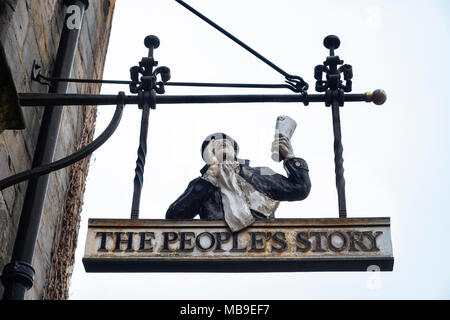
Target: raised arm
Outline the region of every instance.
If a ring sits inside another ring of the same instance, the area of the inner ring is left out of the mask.
[[[309,176],[309,171],[306,163],[307,162],[300,158],[292,158],[284,161],[284,167],[287,173],[287,177],[277,173],[268,168],[264,167],[253,168],[246,166],[241,166],[241,176],[254,186],[259,191],[264,193],[273,200],[286,201],[295,201],[304,200],[308,195],[311,188],[311,184]]]
[[[255,187],[259,191],[264,193],[272,199],[282,201],[297,201],[305,199],[309,194],[311,187],[311,183],[309,175],[309,170],[306,161],[301,158],[295,157],[289,140],[281,135],[276,135],[272,147],[272,152],[279,152],[279,159],[284,161],[284,167],[287,173],[287,177],[276,173],[270,169],[265,167],[259,168],[253,168],[245,166],[241,166],[241,175]]]

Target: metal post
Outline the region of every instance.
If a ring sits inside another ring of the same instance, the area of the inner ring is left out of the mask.
[[[341,131],[339,109],[339,103],[337,99],[333,99],[332,106],[333,131],[334,135],[334,152],[335,156],[334,158],[335,168],[336,184],[338,196],[338,200],[339,218],[346,218],[347,216],[346,204],[345,189],[345,184],[343,162],[343,147],[341,137]]]
[[[143,176],[147,151],[148,122],[149,122],[150,107],[147,103],[143,105],[142,111],[141,124],[139,145],[138,152],[138,157],[136,161],[136,165],[134,183],[134,188],[132,202],[131,219],[136,220],[139,218],[139,210],[140,204],[141,192],[143,185]]]
[[[352,80],[353,75],[352,66],[347,64],[343,65],[343,61],[338,58],[334,53],[335,49],[339,48],[340,44],[339,37],[332,35],[328,35],[324,40],[324,46],[329,49],[329,55],[324,63],[315,67],[314,74],[316,80],[316,91],[321,92],[325,92],[325,102],[326,106],[331,106],[334,138],[334,156],[336,184],[338,199],[339,218],[346,218],[347,216],[345,193],[345,184],[343,162],[343,148],[342,144],[339,108],[344,105],[344,101],[357,101],[357,96],[363,97],[359,95],[344,94],[352,91]],[[385,94],[380,90],[376,90],[374,94],[366,93],[363,100],[369,102],[371,101],[378,105],[385,101]],[[341,79],[341,73],[344,77],[345,85]],[[323,80],[323,74],[326,74],[326,80]]]
[[[347,218],[345,191],[345,184],[343,162],[343,148],[341,134],[341,130],[339,109],[344,103],[344,91],[341,86],[340,73],[343,72],[336,67],[344,62],[339,59],[339,57],[334,55],[334,50],[340,46],[340,41],[338,37],[334,36],[327,36],[324,41],[324,46],[330,50],[330,54],[325,63],[328,67],[327,79],[328,89],[327,94],[329,98],[327,103],[331,103],[332,116],[334,139],[334,156],[336,185],[338,196],[338,202],[339,218]],[[351,90],[351,80],[348,88]]]
[[[138,157],[136,163],[131,213],[131,219],[136,221],[139,217],[139,212],[141,193],[143,185],[145,161],[147,153],[147,146],[148,126],[150,111],[151,108],[155,108],[156,99],[155,92],[156,77],[153,71],[153,67],[157,66],[157,62],[154,59],[153,55],[154,49],[158,48],[160,43],[159,39],[155,36],[146,36],[144,43],[149,50],[148,57],[144,57],[141,61],[138,67],[132,67],[130,71],[132,80],[135,80],[138,76],[138,74],[142,74],[142,84],[139,88],[134,85],[130,86],[132,92],[137,92],[143,99],[139,106],[142,110],[141,124],[139,145],[138,152]]]
[[[34,272],[32,261],[43,207],[48,184],[49,176],[45,175],[37,178],[31,179],[28,183],[11,261],[4,269],[1,280],[5,288],[3,300],[23,300],[26,292],[33,286]],[[70,77],[79,36],[83,15],[89,4],[89,0],[64,0],[66,7],[75,6],[79,7],[79,12],[67,12],[65,18],[52,76],[58,78]],[[32,166],[37,167],[52,162],[57,140],[63,110],[62,106],[45,108]],[[48,93],[66,93],[68,82],[52,82]],[[74,14],[80,18],[80,24],[76,25],[73,19]]]

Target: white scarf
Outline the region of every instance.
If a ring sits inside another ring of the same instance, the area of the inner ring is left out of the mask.
[[[228,161],[218,164],[217,178],[207,174],[202,177],[220,189],[225,220],[232,232],[237,232],[250,225],[255,221],[250,209],[258,212],[268,217],[275,212],[280,202],[268,197],[264,194],[258,191],[249,183],[239,175],[240,165],[238,161]]]

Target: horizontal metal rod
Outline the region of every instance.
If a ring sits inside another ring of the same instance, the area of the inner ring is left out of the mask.
[[[188,82],[167,82],[163,85],[167,86],[200,87],[218,87],[241,88],[254,88],[277,89],[288,89],[293,90],[296,88],[289,84],[265,84],[243,83],[210,83]],[[47,77],[39,74],[37,77],[37,81],[42,84],[49,84],[52,82],[62,82],[85,83],[90,83],[113,84],[124,84],[128,85],[133,84],[142,84],[142,81],[116,80],[87,79],[63,78],[59,78]],[[43,79],[49,83],[44,83],[39,80]]]
[[[269,95],[190,95],[182,96],[184,95],[176,96],[158,96],[156,100],[156,104],[180,104],[203,103],[259,103],[282,102],[303,102],[305,98],[301,95],[291,94]],[[310,101],[319,102],[324,100],[324,95],[315,95],[308,97]]]
[[[268,94],[266,95],[172,95],[156,96],[156,104],[180,104],[203,103],[268,103],[291,102],[302,102],[306,99],[310,102],[325,102],[325,94],[311,94],[306,97],[300,94]],[[129,95],[119,98],[119,95],[100,95],[78,94],[48,94],[26,93],[19,93],[19,99],[20,105],[24,107],[71,105],[116,105],[121,103],[122,98],[125,105],[134,104],[139,104],[141,98],[136,95]],[[353,102],[362,101],[369,102],[366,94],[346,94],[343,101]]]
[[[113,80],[91,79],[81,79],[69,78],[51,77],[47,77],[40,74],[38,74],[35,78],[31,79],[37,81],[42,84],[45,84],[40,80],[43,79],[48,82],[49,85],[52,82],[63,82],[84,83],[92,83],[111,84],[126,84],[141,83],[139,82],[127,80]]]
[[[19,93],[19,102],[22,107],[35,106],[55,106],[62,105],[66,106],[71,105],[116,105],[120,103],[119,95],[108,95],[86,94],[62,94],[28,93]],[[124,96],[124,105],[129,104],[137,104],[139,100],[137,95],[131,96]]]
[[[280,89],[280,88],[293,90],[293,86],[286,84],[264,84],[242,83],[209,83],[187,82],[167,82],[163,85],[167,86],[171,86],[204,87],[218,87],[241,88],[255,88],[276,89]]]

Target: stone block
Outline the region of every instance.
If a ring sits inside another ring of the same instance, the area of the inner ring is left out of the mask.
[[[13,129],[24,129],[24,124],[23,114],[20,107],[12,73],[7,60],[7,56],[1,43],[0,45],[0,75],[1,73],[0,82],[0,132],[6,129],[10,130]]]
[[[25,1],[18,1],[9,27],[13,29],[13,33],[15,34],[20,48],[23,46],[27,33],[29,21],[28,8],[28,3]]]
[[[92,70],[94,67],[93,51],[92,50],[91,41],[89,37],[89,33],[88,28],[86,24],[83,24],[81,29],[80,31],[78,47],[78,52],[79,50],[81,54],[81,60],[87,70]]]
[[[42,58],[41,66],[45,66],[49,64],[50,56],[53,56],[56,47],[50,34],[51,29],[49,24],[51,21],[47,20],[45,16],[46,15],[42,6],[41,1],[30,1],[31,10],[29,10],[32,29],[28,32],[28,36],[35,35],[39,49],[39,53],[41,53],[41,60]]]
[[[10,189],[14,188],[14,189],[16,193],[14,200],[13,205],[10,216],[11,216],[11,220],[12,224],[15,228],[18,226],[22,209],[25,195],[25,191],[28,183],[29,182],[25,181],[13,187]],[[15,238],[14,236],[13,240],[13,242]]]
[[[23,49],[21,56],[21,62],[23,70],[22,72],[25,76],[25,80],[24,87],[27,87],[26,91],[31,90],[31,73],[34,60],[39,66],[45,66],[46,64],[42,57],[47,55],[49,53],[41,53],[38,44],[37,36],[32,29],[30,30],[25,41]]]
[[[42,299],[45,291],[46,291],[47,287],[46,285],[48,280],[46,275],[47,271],[50,267],[50,262],[47,257],[43,255],[38,242],[34,255],[33,260],[33,267],[35,270],[36,275],[34,279],[33,290],[30,290],[28,296],[27,294],[28,299],[32,299],[34,300],[38,299]]]
[[[17,92],[23,92],[22,89],[24,85],[25,81],[24,80],[25,76],[23,73],[22,62],[21,64],[22,51],[13,32],[9,29],[7,33],[5,39],[2,43],[4,51],[8,61],[7,61]]]
[[[6,38],[6,34],[8,29],[9,29],[11,22],[19,0],[10,0],[6,1],[0,1],[0,42],[4,42]]]
[[[4,263],[2,263],[2,257],[6,257],[8,254],[8,243],[10,239],[9,234],[8,226],[10,225],[10,218],[7,206],[1,192],[0,193],[0,265],[4,265]]]
[[[53,240],[55,235],[56,223],[52,221],[51,217],[48,214],[42,215],[42,216],[38,232],[38,238],[37,243],[38,247],[36,247],[35,252],[36,256],[38,249],[45,261],[50,261],[51,257],[51,249],[53,244]]]
[[[13,170],[12,163],[6,148],[3,137],[0,134],[0,150],[3,152],[0,152],[0,179],[5,178],[13,174]],[[12,186],[7,188],[0,191],[0,194],[2,194],[2,198],[5,203],[7,209],[9,214],[12,215],[13,209],[14,200],[16,195],[16,191],[14,186]]]
[[[23,131],[25,143],[26,148],[29,155],[33,159],[37,141],[37,138],[39,134],[41,121],[35,108],[24,108],[25,127],[27,127]]]
[[[2,133],[5,140],[5,144],[13,166],[15,172],[18,173],[26,170],[31,167],[31,159],[30,155],[26,152],[25,144],[22,131],[14,130],[7,130]]]

